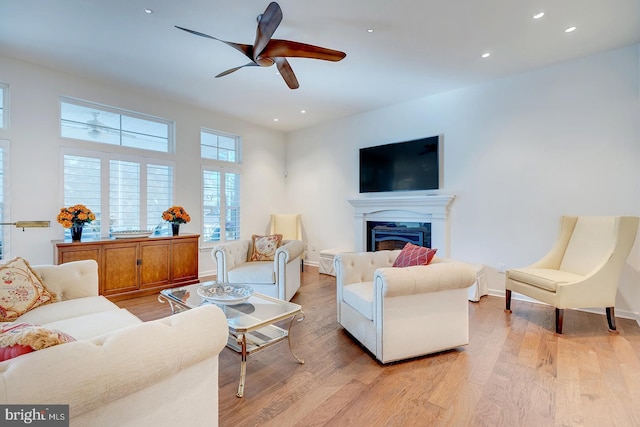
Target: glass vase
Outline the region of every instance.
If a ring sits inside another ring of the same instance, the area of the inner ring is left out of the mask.
[[[172,235],[174,236],[178,236],[179,234],[179,232],[180,224],[176,223],[173,223],[171,224],[172,228]]]
[[[81,239],[83,228],[81,225],[75,225],[70,228],[71,237],[72,241],[81,241]]]

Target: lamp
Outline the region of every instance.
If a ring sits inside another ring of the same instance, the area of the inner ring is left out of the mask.
[[[18,221],[16,222],[12,222],[0,223],[0,225],[15,225],[17,229],[18,228],[22,228],[24,232],[25,227],[26,228],[45,228],[50,227],[50,221]]]

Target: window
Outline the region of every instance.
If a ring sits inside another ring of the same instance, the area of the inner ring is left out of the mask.
[[[238,240],[240,236],[240,174],[238,173],[203,169],[203,242],[210,242]]]
[[[239,149],[240,141],[240,137],[206,129],[201,129],[201,157],[204,159],[210,159],[236,163],[240,163]]]
[[[228,163],[240,163],[240,138],[241,137],[207,129],[201,129],[201,154],[203,165],[202,173],[203,203],[203,230],[202,239],[203,243],[237,240],[240,238],[240,216],[241,170],[239,166],[232,166]]]
[[[8,85],[4,84],[5,83],[0,83],[0,128],[8,128]]]
[[[64,181],[64,189],[63,194],[65,207],[72,206],[76,204],[83,204],[93,212],[97,219],[83,227],[83,236],[90,238],[99,238],[101,234],[102,213],[101,198],[101,158],[83,156],[69,155],[64,155],[63,177]],[[67,228],[65,231],[65,238],[70,238],[70,232]]]
[[[9,170],[9,141],[5,140],[0,140],[0,222],[9,222],[10,220],[8,201],[7,199],[9,184],[8,180],[10,175]],[[4,261],[9,258],[9,243],[10,227],[0,227],[0,260]]]
[[[173,152],[173,133],[174,126],[172,121],[137,113],[68,98],[61,98],[61,136],[71,138],[119,146],[163,152]]]
[[[96,238],[109,236],[111,231],[150,229],[162,224],[162,211],[173,204],[174,182],[173,165],[168,162],[140,157],[116,155],[111,153],[93,152],[80,152],[80,150],[65,150],[64,155],[64,206],[80,203],[84,204],[96,214],[96,220],[86,226],[83,235]]]

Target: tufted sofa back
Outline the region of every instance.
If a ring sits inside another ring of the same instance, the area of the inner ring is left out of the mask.
[[[96,296],[99,294],[98,271],[98,265],[96,261],[92,260],[83,260],[65,263],[58,265],[33,265],[32,268],[45,284],[47,289],[55,294],[58,301],[73,299],[91,296]]]
[[[364,252],[360,253],[341,253],[337,254],[334,260],[334,264],[336,273],[336,280],[340,281],[344,284],[373,281],[373,276],[376,269],[383,267],[391,267],[401,251],[402,250],[393,250],[389,251]]]

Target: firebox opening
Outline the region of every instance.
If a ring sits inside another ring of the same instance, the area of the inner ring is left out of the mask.
[[[418,246],[431,247],[431,223],[415,222],[386,222],[367,221],[367,247],[368,251],[372,251],[402,249],[406,243],[411,243]]]

